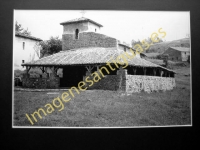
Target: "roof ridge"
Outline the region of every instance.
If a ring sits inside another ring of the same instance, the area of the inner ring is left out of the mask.
[[[85,21],[89,21],[101,27],[104,27],[102,25],[90,19],[85,17],[80,17],[82,18],[77,18],[73,19],[63,22],[60,23],[60,25],[68,24],[78,22]]]

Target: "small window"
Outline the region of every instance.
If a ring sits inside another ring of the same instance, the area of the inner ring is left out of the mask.
[[[75,31],[75,39],[78,39],[79,31],[77,28]]]
[[[124,47],[124,51],[126,51],[126,47]]]
[[[22,64],[23,63],[26,61],[22,60]]]
[[[96,28],[95,31],[96,33]]]
[[[186,51],[185,54],[186,56]]]
[[[23,42],[23,50],[25,50],[25,42]]]

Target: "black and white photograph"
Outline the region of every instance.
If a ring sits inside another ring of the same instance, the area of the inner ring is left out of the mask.
[[[190,11],[146,11],[104,10],[30,10],[16,9],[12,11],[14,16],[13,25],[13,44],[12,111],[12,128],[138,128],[161,127],[171,127],[192,126],[192,110],[191,51]]]

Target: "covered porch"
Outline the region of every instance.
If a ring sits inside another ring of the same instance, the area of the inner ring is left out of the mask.
[[[132,86],[133,82],[133,78],[137,77],[138,80],[142,80],[140,84],[147,85],[147,80],[153,82],[156,78],[162,79],[169,78],[174,80],[174,73],[173,71],[158,65],[152,63],[141,58],[135,57],[130,59],[126,52],[124,55],[124,52],[119,50],[103,48],[84,48],[74,50],[64,51],[48,56],[36,61],[28,63],[21,65],[26,67],[26,73],[23,79],[23,87],[34,88],[69,88],[74,86],[77,87],[79,82],[87,79],[91,81],[94,80],[92,86],[88,87],[88,89],[118,90],[119,89],[126,91],[128,87]],[[29,70],[32,68],[39,68],[42,73],[39,78],[31,78],[29,75]],[[100,76],[97,83],[92,75],[96,72],[97,76]],[[120,61],[118,63],[118,57],[120,55],[122,56]],[[172,82],[167,79],[166,82]],[[126,82],[129,80],[130,82]],[[129,86],[126,85],[129,84]]]

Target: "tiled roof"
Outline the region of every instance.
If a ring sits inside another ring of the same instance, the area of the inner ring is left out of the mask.
[[[123,50],[119,50],[114,47],[112,48],[92,47],[88,47],[90,48],[78,48],[78,49],[62,51],[58,53],[48,56],[32,62],[21,64],[24,66],[49,66],[53,65],[54,66],[73,65],[79,65],[98,64],[106,64],[107,62],[111,62],[111,60],[115,59],[121,54],[125,52]],[[132,66],[151,67],[163,68],[164,69],[169,71],[173,71],[168,69],[150,62],[138,57],[134,57],[133,59],[128,60],[128,64]]]
[[[184,47],[171,47],[171,48],[179,51],[188,52],[190,51],[190,48]]]
[[[17,36],[22,37],[34,40],[38,41],[42,41],[42,39],[31,36],[25,35],[21,33],[17,32],[16,31],[15,36]]]
[[[71,24],[71,23],[84,22],[88,21],[97,25],[101,27],[104,27],[102,25],[94,21],[84,17],[80,17],[82,18],[78,18],[64,22],[60,23],[60,25]]]

